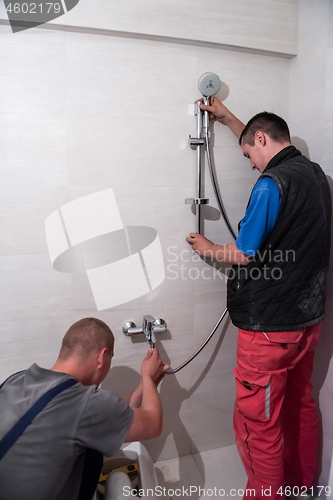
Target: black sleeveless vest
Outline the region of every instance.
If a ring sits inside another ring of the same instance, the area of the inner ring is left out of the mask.
[[[230,271],[228,282],[227,306],[233,323],[241,329],[273,332],[296,330],[319,322],[323,319],[326,294],[326,279],[329,262],[330,244],[331,202],[330,189],[325,175],[320,166],[307,159],[293,146],[288,146],[271,159],[259,179],[265,176],[271,177],[279,188],[281,200],[279,215],[272,231],[256,256],[247,266],[235,265]]]

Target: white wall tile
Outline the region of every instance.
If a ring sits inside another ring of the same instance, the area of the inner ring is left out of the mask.
[[[65,274],[61,275],[52,269],[48,254],[35,254],[31,255],[5,256],[0,257],[1,277],[0,292],[1,296],[0,315],[2,321],[10,321],[36,318],[36,322],[43,317],[48,317],[51,322],[53,317],[64,314],[69,315],[72,311],[72,298],[71,275]]]
[[[218,402],[212,405],[206,405],[203,407],[197,407],[183,412],[182,417],[184,424],[192,440],[191,453],[195,453],[233,444],[235,441],[233,430],[232,418],[233,414],[233,402],[231,399],[229,404]]]
[[[237,499],[241,500],[243,497],[243,492],[246,486],[247,478],[237,451],[236,445],[232,445],[196,453],[192,456],[186,456],[160,461],[154,464],[159,484],[167,494],[171,495],[173,490],[184,487],[186,492],[195,500],[209,496],[232,496]]]
[[[66,33],[67,77],[67,102],[69,114],[107,116],[125,116],[128,112],[131,116],[143,118],[148,117],[177,118],[179,112],[179,119],[186,119],[188,102],[191,102],[191,87],[195,88],[196,82],[189,80],[196,69],[196,54],[192,48],[142,40],[132,40],[96,35],[91,39],[91,35]],[[85,64],[81,65],[84,58]],[[186,113],[182,109],[183,105]]]
[[[143,186],[174,186],[176,178],[178,186],[188,186],[194,183],[193,155],[191,150],[187,147],[188,131],[192,125],[190,118],[186,116],[186,107],[184,102],[181,108],[184,113],[184,117],[174,120],[169,119],[140,117],[137,114],[131,118],[131,130],[128,129],[128,116],[121,117],[113,112],[108,116],[70,116],[68,120],[68,156],[70,181],[72,185],[108,185],[114,189],[118,186],[136,187],[137,192]]]
[[[92,4],[85,0],[81,0],[75,9],[63,16],[50,22],[58,24],[68,25],[154,35],[213,42],[234,46],[240,46],[249,48],[270,50],[290,54],[295,54],[297,49],[297,26],[298,4],[296,0],[276,1],[252,0],[250,4],[245,0],[234,2],[227,0],[193,1],[185,0],[179,1],[162,0],[158,3],[148,0],[139,3],[135,0],[131,0],[124,4],[119,4],[115,1],[101,0]]]
[[[285,4],[273,1],[268,4],[258,0],[247,2],[234,2],[230,0],[216,1],[207,7],[204,2],[204,10],[202,18],[202,29],[204,34],[210,33],[209,40],[217,42],[221,42],[236,46],[254,47],[258,49],[274,50],[285,53],[296,51],[297,45],[297,19],[298,7],[296,2]],[[259,17],[261,22],[257,24]],[[278,39],[280,43],[276,43]]]
[[[0,26],[1,51],[1,67],[6,67],[6,71],[2,73],[0,89],[1,113],[14,113],[63,114],[65,110],[65,84],[64,33],[59,31],[29,30],[14,35],[9,27]]]
[[[29,319],[25,318],[21,320],[3,321],[0,322],[1,333],[0,340],[0,357],[1,361],[0,368],[0,380],[4,380],[14,372],[26,369],[34,363],[44,368],[50,369],[54,364],[58,355],[62,339],[68,328],[74,321],[73,315],[58,315],[50,318],[50,316],[40,317],[37,322],[35,318]]]
[[[28,185],[14,185],[4,186],[0,186],[0,213],[1,221],[0,244],[1,249],[0,254],[9,256],[31,254],[38,254],[48,252],[45,234],[45,220],[52,211],[60,205],[68,201],[68,189],[63,187],[43,187]]]
[[[19,112],[1,112],[0,121],[0,145],[2,153],[2,162],[0,174],[1,185],[12,186],[61,186],[68,185],[66,141],[66,117],[62,115],[56,115],[49,111],[31,112],[25,108]],[[16,79],[24,87],[22,77],[14,68],[12,78]],[[12,103],[16,107],[16,96],[6,96],[7,103]]]
[[[194,489],[196,486],[199,491],[199,487],[203,488],[205,483],[197,467],[193,456],[189,455],[190,456],[183,456],[168,460],[160,461],[154,464],[159,484],[162,488],[166,488],[166,492],[178,489],[182,492],[184,487],[187,492],[191,491],[191,497],[196,500],[198,498]],[[201,458],[199,454],[198,461]]]
[[[243,497],[243,490],[245,490],[247,482],[247,477],[245,472],[237,450],[236,445],[233,445],[196,454],[193,457],[200,473],[205,478],[204,483],[204,487],[208,495],[208,489],[216,489],[222,497],[224,489],[225,496],[234,496],[234,498],[241,500]],[[205,498],[203,494],[201,498]]]

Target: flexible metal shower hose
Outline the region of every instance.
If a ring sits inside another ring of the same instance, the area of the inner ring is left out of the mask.
[[[221,196],[218,185],[213,168],[211,160],[209,145],[209,138],[207,130],[205,135],[206,143],[206,148],[207,160],[211,178],[211,180],[218,205],[225,222],[234,240],[236,240],[236,236],[231,225],[226,212],[224,208]]]
[[[176,368],[174,369],[170,369],[165,372],[167,374],[173,374],[179,371],[192,361],[201,351],[207,344],[213,336],[223,319],[227,312],[227,308],[226,308],[220,317],[218,321],[210,334],[204,342],[192,356],[187,360]]]

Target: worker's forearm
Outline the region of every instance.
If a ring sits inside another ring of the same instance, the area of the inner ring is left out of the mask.
[[[142,396],[142,400],[141,409],[147,410],[153,408],[157,408],[162,415],[162,406],[160,398],[154,381],[151,377],[147,375],[143,375],[142,380],[142,390],[143,388]]]
[[[162,428],[162,417],[163,413],[161,400],[154,381],[151,377],[147,375],[143,375],[142,380],[142,400],[141,409],[150,413],[153,420]]]
[[[224,262],[230,264],[237,264],[246,265],[250,262],[251,258],[239,251],[234,243],[226,245],[217,245],[215,244],[211,247],[212,251],[212,257],[216,260],[220,262]]]
[[[135,391],[123,400],[127,401],[132,408],[138,408],[140,407],[142,403],[142,399],[143,389],[142,378],[139,385]]]
[[[229,128],[236,136],[239,140],[239,138],[245,126],[237,117],[230,112],[222,119],[218,121],[220,121],[225,125],[229,127]]]

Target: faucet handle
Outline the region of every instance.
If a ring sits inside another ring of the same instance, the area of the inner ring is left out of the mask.
[[[144,315],[143,318],[144,321],[149,321],[147,322],[153,323],[155,322],[155,318],[151,315],[147,314],[149,315]]]
[[[122,328],[123,333],[127,336],[131,336],[137,334],[142,333],[142,330],[139,326],[138,328],[135,323],[131,321],[125,321],[127,322],[123,323]]]

